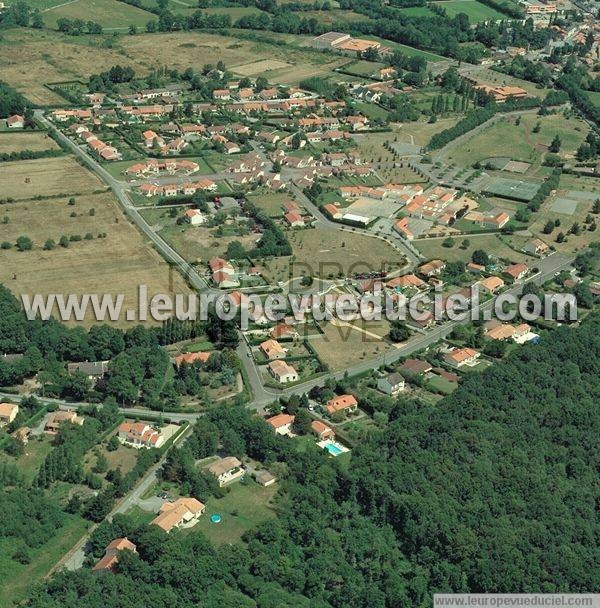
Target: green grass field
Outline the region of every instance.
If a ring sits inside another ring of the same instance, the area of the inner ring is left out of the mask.
[[[127,28],[132,24],[142,28],[148,21],[155,20],[155,16],[149,12],[115,0],[73,0],[75,1],[50,8],[42,14],[47,27],[56,28],[59,18],[92,20],[98,23],[105,29],[120,29]]]
[[[409,7],[400,9],[402,12],[404,14],[411,17],[429,17],[434,14],[428,7],[420,6],[413,7]]]
[[[13,538],[7,538],[0,540],[0,608],[11,608],[26,597],[31,590],[33,584],[43,578],[50,570],[77,542],[85,533],[88,523],[79,516],[67,515],[65,525],[57,531],[55,536],[43,546],[30,551],[31,562],[25,566],[11,559],[11,557],[18,545]]]
[[[581,120],[575,117],[567,118],[561,114],[541,116],[532,113],[522,114],[519,125],[514,117],[501,119],[463,142],[449,154],[448,160],[460,165],[471,165],[475,162],[494,157],[506,157],[536,164],[540,162],[555,135],[559,136],[562,142],[560,151],[562,155],[572,156],[589,131],[589,127]],[[533,132],[539,122],[539,132]]]
[[[254,528],[259,524],[275,516],[271,502],[278,488],[277,484],[265,488],[250,480],[246,483],[235,482],[229,486],[230,490],[222,499],[211,499],[207,501],[206,512],[200,519],[198,524],[189,530],[189,533],[202,532],[216,545],[238,542],[246,531]],[[210,517],[214,514],[219,514],[223,520],[217,524],[211,522]]]
[[[451,19],[460,13],[467,14],[471,23],[473,23],[490,20],[498,20],[507,19],[506,15],[490,7],[475,0],[446,0],[435,2],[435,4],[444,8]]]
[[[600,107],[600,92],[588,91],[587,94],[596,107]]]
[[[514,263],[532,261],[535,259],[522,253],[516,252],[504,243],[496,236],[496,235],[485,234],[481,235],[471,235],[468,237],[469,245],[466,249],[462,249],[459,245],[464,237],[457,237],[455,245],[451,248],[444,247],[442,244],[445,239],[443,238],[420,240],[413,241],[415,245],[426,259],[442,259],[448,261],[462,261],[467,262],[471,261],[471,257],[474,250],[481,249],[492,255],[510,260]]]

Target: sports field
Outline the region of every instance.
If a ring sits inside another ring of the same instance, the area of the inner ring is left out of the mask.
[[[511,199],[519,201],[528,202],[534,197],[540,187],[540,183],[506,178],[494,178],[485,188],[485,192],[494,196]]]
[[[73,1],[60,4],[44,11],[43,18],[47,27],[56,28],[59,18],[90,20],[97,22],[105,29],[119,29],[128,28],[131,24],[140,27],[144,27],[148,21],[156,20],[155,16],[149,12],[116,0],[71,0]]]
[[[450,18],[454,18],[458,13],[463,13],[468,16],[471,23],[491,20],[495,21],[499,20],[506,19],[506,15],[490,7],[475,0],[442,0],[434,3],[437,5],[443,7]]]
[[[15,247],[2,251],[2,263],[0,267],[0,281],[17,295],[24,293],[125,294],[125,307],[132,307],[136,304],[138,284],[147,284],[149,294],[179,292],[188,293],[178,273],[171,269],[126,218],[110,193],[77,195],[75,205],[69,205],[67,197],[13,203],[2,206],[0,213],[9,220],[7,224],[0,222],[0,241],[14,243],[18,235],[28,236],[33,242],[33,251],[18,252]],[[68,248],[59,247],[58,242],[61,236],[80,235],[82,240],[70,243]],[[52,239],[58,245],[52,250],[42,249],[47,239]],[[94,320],[89,313],[85,324],[91,324]],[[88,232],[95,238],[89,240],[84,237]],[[105,234],[105,238],[97,238],[101,234]]]

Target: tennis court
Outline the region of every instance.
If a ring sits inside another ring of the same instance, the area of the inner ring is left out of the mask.
[[[540,186],[539,182],[533,182],[509,179],[505,178],[493,178],[485,188],[484,193],[490,195],[519,201],[528,202],[535,196]]]

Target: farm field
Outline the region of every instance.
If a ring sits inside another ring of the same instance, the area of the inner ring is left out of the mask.
[[[482,21],[494,20],[494,21],[506,19],[506,15],[490,7],[475,0],[445,0],[440,2],[435,2],[435,4],[444,8],[450,18],[454,18],[457,14],[462,13],[466,14],[469,18],[469,22],[474,23]]]
[[[417,6],[413,7],[407,7],[401,9],[402,13],[408,16],[415,17],[429,17],[435,14],[427,7],[425,6]]]
[[[490,234],[484,234],[482,235],[470,235],[467,237],[469,241],[469,246],[465,249],[461,249],[460,244],[465,237],[459,236],[455,238],[456,243],[452,248],[444,247],[442,244],[445,239],[441,238],[420,240],[415,240],[414,244],[420,252],[424,255],[426,259],[442,259],[448,261],[459,261],[470,262],[473,251],[481,249],[487,252],[488,254],[507,259],[514,263],[533,261],[535,258],[515,251],[501,241],[496,235]]]
[[[248,66],[250,57],[255,61],[279,61],[293,66],[270,71],[266,75],[274,80],[281,78],[282,83],[295,84],[309,76],[327,76],[332,74],[333,69],[348,61],[346,57],[330,56],[308,49],[292,47],[299,37],[269,33],[270,39],[289,41],[290,47],[246,40],[232,36],[223,36],[201,32],[158,33],[149,35],[123,36],[107,44],[103,36],[67,36],[54,30],[6,30],[0,43],[0,69],[2,79],[13,86],[36,104],[60,104],[66,102],[61,96],[45,87],[47,83],[63,82],[67,80],[87,80],[92,73],[98,73],[116,64],[131,66],[138,74],[143,75],[156,68],[165,66],[182,71],[189,67],[197,68],[210,60],[213,64],[221,60],[232,70],[236,66]],[[258,75],[264,65],[253,63]],[[132,8],[125,4],[112,0],[125,9]],[[154,17],[149,12],[146,17],[144,23]],[[161,48],[161,53],[156,55],[155,48]]]
[[[30,131],[23,131],[19,132],[4,132],[0,133],[0,153],[5,153],[20,152],[26,150],[35,152],[45,150],[55,150],[59,149],[58,144],[44,132]]]
[[[202,533],[216,545],[220,545],[238,542],[246,531],[254,528],[259,524],[275,516],[272,502],[278,488],[278,483],[265,488],[248,479],[247,483],[235,482],[229,485],[230,491],[221,499],[210,498],[207,502],[206,512],[200,519],[197,525],[184,532],[191,534]],[[210,516],[217,513],[222,519],[220,523],[215,524],[210,521]]]
[[[359,13],[357,13],[351,10],[341,9],[335,9],[327,11],[306,11],[302,13],[303,17],[310,19],[315,19],[320,23],[330,25],[334,23],[351,23],[357,21],[361,21],[365,20],[365,16]]]
[[[58,20],[62,18],[72,19],[93,20],[108,30],[113,29],[126,29],[132,24],[143,28],[148,21],[155,20],[155,16],[147,11],[115,0],[75,0],[68,3],[63,3],[44,11],[43,16],[46,26],[56,28]]]
[[[124,294],[124,308],[137,307],[138,285],[145,284],[151,297],[154,293],[187,293],[187,289],[179,274],[171,269],[126,219],[111,193],[78,195],[74,206],[68,205],[68,198],[46,199],[14,203],[2,207],[2,215],[8,218],[8,224],[0,223],[0,242],[7,241],[13,243],[18,235],[28,236],[34,244],[32,251],[19,252],[14,248],[2,252],[3,262],[0,266],[0,280],[18,296],[23,293],[100,294]],[[90,232],[95,238],[71,243],[67,249],[59,246],[50,251],[43,250],[43,245],[49,237],[57,243],[62,235],[77,234],[83,236]],[[89,310],[84,325],[94,324],[93,313]],[[125,327],[126,321],[122,318],[117,324]],[[106,238],[97,238],[98,234],[104,234]],[[91,208],[95,209],[95,215],[90,215]],[[74,211],[78,217],[70,217]]]
[[[540,116],[534,113],[522,114],[518,126],[515,117],[504,117],[466,141],[449,153],[448,160],[459,165],[471,165],[476,162],[493,157],[506,157],[535,164],[540,162],[548,151],[549,145],[556,134],[560,137],[562,144],[560,152],[568,157],[573,157],[576,150],[584,140],[589,129],[585,122],[575,117],[566,118],[563,114]],[[540,126],[539,133],[532,132],[538,122]]]
[[[3,163],[0,175],[0,193],[1,198],[28,199],[39,196],[54,196],[64,194],[74,194],[83,193],[105,188],[101,180],[81,166],[71,157],[59,157]]]

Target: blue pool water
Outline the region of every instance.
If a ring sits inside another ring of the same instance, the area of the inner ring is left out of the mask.
[[[221,516],[217,514],[212,514],[214,515],[211,515],[210,519],[212,523],[220,523],[221,521]]]
[[[332,443],[325,443],[324,447],[331,455],[336,456],[342,453],[342,450]]]

